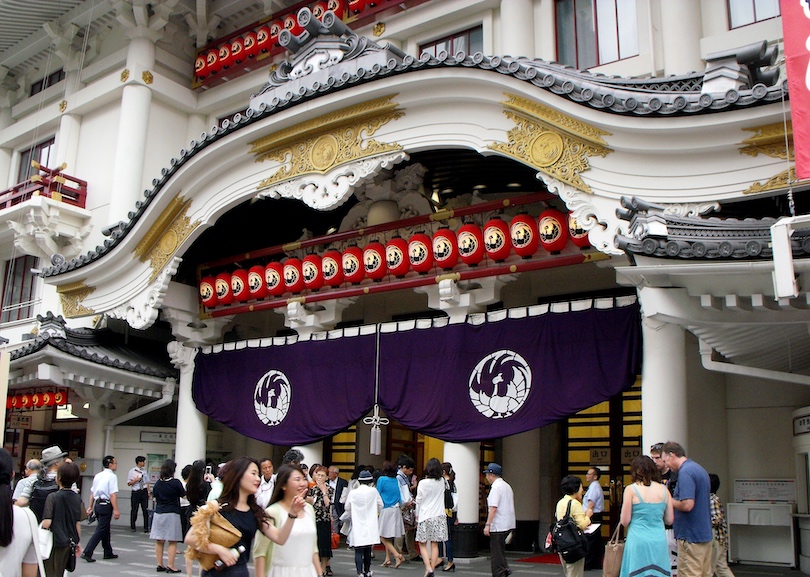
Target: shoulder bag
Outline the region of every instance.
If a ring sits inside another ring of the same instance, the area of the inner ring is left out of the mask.
[[[624,548],[625,540],[619,538],[620,532],[622,525],[618,523],[609,542],[605,546],[605,551],[603,563],[603,577],[619,577],[620,573]]]
[[[566,563],[574,563],[585,557],[588,551],[589,544],[585,535],[570,515],[573,499],[568,504],[566,512],[564,516],[553,524],[551,528],[551,538],[553,551],[558,552]]]
[[[31,527],[32,539],[36,553],[37,562],[39,567],[40,575],[46,575],[41,553],[37,534],[38,532],[38,527],[35,515],[28,506],[20,509],[22,509],[28,519],[30,527]]]
[[[220,507],[218,502],[212,501],[197,510],[190,520],[191,528],[197,539],[197,547],[204,549],[211,543],[221,545],[227,548],[233,547],[242,537],[241,532],[219,513]],[[197,559],[204,570],[211,570],[219,558],[217,554],[204,553],[192,547],[188,547],[186,553],[188,559]]]

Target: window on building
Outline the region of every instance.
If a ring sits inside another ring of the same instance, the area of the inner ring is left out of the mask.
[[[65,73],[63,69],[60,69],[33,83],[32,84],[30,90],[30,96],[33,96],[51,86],[65,79]]]
[[[35,293],[35,277],[30,270],[37,267],[37,257],[25,255],[6,262],[2,300],[2,308],[0,312],[0,323],[10,322],[27,319],[32,316]]]
[[[728,0],[730,27],[733,29],[780,16],[780,11],[779,0]]]
[[[51,138],[21,152],[21,157],[17,180],[18,184],[28,179],[35,172],[31,166],[31,161],[36,161],[43,166],[49,166],[51,160],[55,151],[55,139]]]
[[[583,70],[634,56],[639,54],[636,0],[556,0],[557,57],[559,62]]]
[[[431,57],[436,57],[443,51],[450,55],[454,55],[462,50],[467,54],[472,54],[483,51],[483,29],[481,25],[473,28],[450,35],[420,46],[419,54],[428,53]]]

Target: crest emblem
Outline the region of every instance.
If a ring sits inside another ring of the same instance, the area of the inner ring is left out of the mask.
[[[283,421],[289,411],[291,399],[291,388],[288,378],[283,372],[274,369],[264,374],[257,383],[254,392],[254,409],[259,420],[266,425],[271,426],[277,425]]]
[[[479,412],[486,417],[493,419],[500,419],[509,417],[515,413],[523,406],[531,390],[532,378],[531,368],[524,358],[516,352],[505,349],[490,354],[485,357],[476,365],[469,378],[469,392],[472,403]]]

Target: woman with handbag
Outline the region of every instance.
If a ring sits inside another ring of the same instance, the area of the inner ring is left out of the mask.
[[[582,482],[577,476],[569,475],[562,479],[561,484],[561,490],[563,497],[558,501],[555,511],[555,519],[558,521],[562,520],[566,515],[570,515],[577,527],[581,530],[585,530],[590,524],[590,520],[585,514],[581,501],[584,493]],[[560,560],[566,577],[583,577],[585,561],[584,554],[582,558],[574,562],[566,562],[562,554],[560,554]]]
[[[306,504],[301,493],[292,499],[287,517],[278,520],[278,527],[270,522],[264,511],[256,502],[255,495],[260,485],[259,465],[256,460],[246,457],[241,457],[227,463],[222,472],[222,492],[216,501],[201,507],[192,519],[192,528],[184,540],[190,550],[185,553],[193,558],[200,558],[204,577],[228,576],[233,577],[249,577],[247,564],[254,536],[258,530],[273,542],[282,544],[287,541],[295,520]],[[215,515],[220,515],[239,536],[227,546],[214,542],[214,532],[204,519],[209,518],[212,526]],[[214,571],[213,566],[206,568],[202,561],[205,555],[216,556],[223,566],[220,572]]]
[[[641,456],[634,459],[631,466],[631,478],[633,482],[624,490],[621,514],[621,524],[628,528],[620,575],[626,577],[643,568],[648,568],[656,574],[665,577],[671,574],[669,551],[664,524],[672,524],[674,516],[671,496],[667,488],[659,482],[660,474],[654,462],[647,456]]]
[[[48,495],[45,504],[43,515],[42,528],[51,530],[53,537],[53,548],[50,556],[44,563],[46,577],[62,577],[70,563],[75,568],[76,555],[80,554],[79,542],[80,538],[80,521],[82,512],[84,508],[80,496],[72,490],[72,485],[79,480],[80,474],[79,469],[73,462],[65,462],[60,465],[57,471],[57,482],[59,490]]]
[[[445,484],[442,475],[441,463],[435,458],[431,458],[427,463],[424,470],[424,476],[417,485],[417,494],[415,499],[417,527],[415,539],[419,545],[420,551],[425,568],[425,577],[433,577],[435,568],[439,565],[438,543],[447,541],[448,537],[447,524],[444,504]]]
[[[177,549],[177,542],[183,539],[181,519],[180,498],[186,495],[186,491],[179,479],[174,478],[176,466],[174,460],[168,459],[161,465],[160,478],[154,485],[152,492],[156,505],[149,539],[155,540],[155,551],[157,563],[156,572],[179,573],[182,571],[174,567]],[[167,565],[163,565],[164,542],[168,542]]]
[[[401,511],[402,497],[399,483],[397,479],[397,466],[392,460],[386,460],[383,464],[376,486],[378,492],[383,502],[383,508],[379,517],[379,524],[380,538],[386,550],[385,559],[381,565],[390,568],[392,556],[396,562],[393,568],[399,568],[404,561],[404,556],[396,547],[395,542],[397,538],[401,538],[405,532]]]
[[[457,511],[458,499],[458,495],[455,483],[456,476],[451,463],[445,462],[441,464],[445,483],[445,509],[448,532],[447,541],[444,542],[444,554],[446,561],[442,568],[442,572],[455,571],[451,535],[451,530],[453,526],[458,524]]]

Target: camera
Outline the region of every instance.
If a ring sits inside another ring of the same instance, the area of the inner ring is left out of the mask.
[[[212,467],[211,465],[207,465],[205,469],[206,474],[212,474]]]

